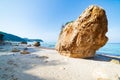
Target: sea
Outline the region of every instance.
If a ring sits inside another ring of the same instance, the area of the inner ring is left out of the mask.
[[[98,50],[97,49],[97,54],[102,54],[116,56],[120,56],[120,43],[108,43],[106,44],[101,48]]]
[[[112,56],[120,56],[120,43],[108,43],[103,46],[103,47],[96,51],[96,54],[111,55]],[[41,47],[51,48],[55,48],[55,46],[56,42],[41,42]],[[28,42],[28,44],[34,44],[32,42]],[[3,50],[0,50],[0,53],[3,53]],[[5,50],[4,52],[6,52]],[[0,47],[1,47],[1,46],[0,45]]]
[[[97,49],[96,54],[110,55],[113,56],[120,56],[120,43],[108,43],[106,44],[98,50]],[[42,47],[53,48],[55,47],[56,42],[45,42],[41,43],[41,45]]]

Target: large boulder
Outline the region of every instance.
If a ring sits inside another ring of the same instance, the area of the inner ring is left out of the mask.
[[[84,58],[93,57],[95,54],[96,50],[97,50],[101,47],[105,45],[108,40],[108,39],[105,35],[107,31],[107,29],[108,23],[106,15],[105,10],[104,10],[100,7],[92,5],[90,6],[80,15],[78,19],[65,25],[64,29],[63,27],[59,36],[59,37],[58,41],[55,48],[56,48],[56,49],[60,54],[71,57],[80,58]]]

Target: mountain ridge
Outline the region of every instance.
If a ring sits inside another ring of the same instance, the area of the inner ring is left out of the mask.
[[[4,32],[0,31],[0,34],[5,35],[3,37],[3,41],[11,41],[24,42],[30,42],[34,41],[43,42],[43,40],[41,39],[32,39],[26,38],[22,38],[16,35]]]

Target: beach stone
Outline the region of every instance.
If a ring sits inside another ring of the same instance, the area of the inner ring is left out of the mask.
[[[31,53],[26,50],[23,50],[19,52],[22,54],[29,54]]]
[[[119,60],[113,59],[109,62],[111,62],[116,64],[120,64]]]
[[[39,47],[41,45],[40,42],[36,42],[35,41],[34,46]]]
[[[16,48],[13,48],[11,52],[20,52],[20,50]]]
[[[27,47],[31,47],[33,45],[30,44],[28,45],[27,46]]]
[[[67,23],[63,28],[62,26],[61,34],[60,32],[59,38],[55,47],[58,52],[63,55],[71,57],[80,58],[86,58],[93,57],[95,54],[96,50],[97,50],[101,47],[105,45],[108,40],[108,39],[105,35],[107,31],[108,22],[107,19],[106,15],[105,10],[98,6],[92,5],[90,6],[79,16],[77,20]]]
[[[21,42],[21,44],[27,44],[27,42]]]

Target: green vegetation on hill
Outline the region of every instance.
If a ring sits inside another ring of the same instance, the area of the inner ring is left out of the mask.
[[[6,41],[11,41],[24,42],[33,42],[34,41],[39,42],[43,42],[43,40],[39,39],[34,39],[22,38],[12,34],[7,33],[0,31],[0,41],[3,41],[1,40]]]
[[[0,34],[0,42],[4,41],[3,40],[4,35],[2,34]]]
[[[24,39],[15,35],[6,33],[1,31],[0,30],[0,35],[5,35],[3,37],[3,41],[19,41],[17,42],[26,41]]]

